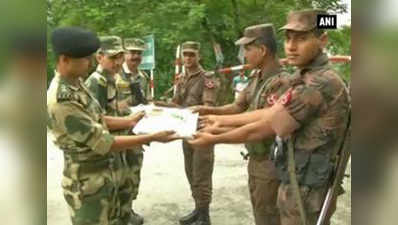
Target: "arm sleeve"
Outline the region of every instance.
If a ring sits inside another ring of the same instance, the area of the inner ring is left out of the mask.
[[[106,83],[102,84],[101,83],[99,80],[92,76],[91,76],[86,80],[85,84],[100,104],[103,109],[106,109],[107,103],[107,88]]]
[[[95,152],[99,154],[105,154],[109,152],[114,141],[114,137],[110,134],[107,128],[97,121],[94,120],[87,111],[85,111],[83,107],[77,103],[73,102],[64,102],[55,107],[52,112],[55,123],[61,131],[67,135],[67,137],[80,144],[85,145],[89,147]]]
[[[274,112],[271,121],[271,125],[276,133],[280,136],[284,136],[289,134],[300,127],[304,124],[316,114],[320,108],[323,101],[323,97],[319,90],[310,86],[301,85],[294,88],[289,89],[278,101],[273,107]]]
[[[205,82],[205,85],[202,97],[202,100],[205,106],[206,105],[210,106],[214,106],[216,105],[217,95],[217,90],[218,90],[220,85],[216,79],[206,79]],[[206,84],[208,82],[209,82],[213,84],[214,85],[210,86]]]

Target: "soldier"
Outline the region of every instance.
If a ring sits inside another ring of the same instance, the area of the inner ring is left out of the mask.
[[[147,100],[151,100],[150,85],[150,78],[148,74],[138,68],[142,61],[142,55],[146,48],[145,42],[143,40],[136,38],[125,38],[124,41],[124,46],[126,50],[125,58],[125,62],[123,65],[123,70],[121,76],[124,80],[134,83],[138,83],[144,99],[137,99],[138,102],[129,102],[129,105],[133,105],[142,103],[145,104]]]
[[[194,111],[200,112],[201,115],[210,114],[236,114],[245,111],[250,111],[270,106],[263,96],[271,92],[278,91],[279,86],[275,85],[272,80],[284,75],[281,69],[277,55],[277,44],[273,24],[263,24],[247,27],[244,32],[244,36],[235,43],[244,46],[244,54],[247,62],[253,70],[250,76],[250,80],[247,88],[242,91],[234,103],[220,107],[210,107],[204,106],[194,107]],[[249,175],[249,188],[255,221],[256,225],[276,225],[280,223],[279,212],[276,206],[276,198],[279,185],[279,180],[277,179],[276,170],[273,163],[267,158],[272,140],[264,140],[256,142],[247,142],[245,145],[249,153],[248,173]]]
[[[219,135],[215,135],[206,133],[198,134],[197,140],[190,142],[198,147],[216,143],[237,143],[250,140],[256,140],[277,135],[274,149],[271,153],[278,172],[278,176],[281,182],[278,192],[278,205],[280,212],[282,225],[294,225],[301,224],[312,225],[316,224],[330,181],[337,153],[345,137],[350,110],[350,101],[348,91],[344,83],[337,73],[328,66],[328,56],[323,52],[328,40],[326,32],[316,27],[317,15],[327,13],[322,10],[305,10],[292,12],[288,15],[287,24],[280,29],[285,30],[285,51],[289,65],[297,66],[297,71],[291,76],[281,78],[278,82],[290,88],[282,95],[274,95],[273,107],[235,116],[229,116],[206,118],[216,122],[218,126],[233,125],[241,127]],[[329,220],[335,209],[336,198],[334,204],[325,224],[330,224]]]
[[[146,73],[138,69],[141,62],[142,53],[145,49],[145,43],[139,39],[124,39],[125,57],[125,61],[122,72],[116,76],[116,86],[118,94],[118,108],[122,115],[126,115],[130,114],[130,107],[147,103],[146,97],[149,92],[149,87],[147,83],[148,77]],[[143,154],[144,150],[141,146],[133,149],[133,151],[127,151],[125,156],[127,164],[126,184],[129,186],[123,194],[122,198],[126,199],[124,206],[125,210],[130,210],[131,220],[136,223],[132,224],[142,224],[144,221],[143,217],[134,211],[133,202],[137,197],[139,190],[141,171],[143,164]],[[129,71],[136,71],[133,73]]]
[[[115,116],[126,116],[130,115],[130,110],[128,106],[125,107],[120,103],[126,98],[124,90],[120,90],[120,82],[116,81],[120,76],[117,75],[121,70],[124,59],[124,50],[121,38],[116,36],[106,36],[100,37],[101,45],[97,53],[97,60],[99,64],[95,72],[87,79],[86,83],[87,87],[91,90],[95,97],[106,111],[106,115]],[[121,163],[119,167],[123,176],[121,178],[119,190],[118,189],[121,210],[123,221],[125,221],[128,225],[143,224],[143,218],[137,214],[132,209],[132,199],[131,195],[136,192],[136,188],[139,175],[136,171],[131,171],[131,163],[140,164],[141,158],[138,153],[142,154],[143,146],[138,146],[121,153],[117,153],[115,156]],[[131,134],[131,131],[127,130],[119,130],[111,133],[114,134]],[[139,90],[139,86],[134,87]]]
[[[192,192],[192,196],[195,202],[195,209],[189,214],[180,219],[180,224],[185,225],[210,225],[209,206],[211,202],[212,192],[212,176],[214,164],[214,146],[207,146],[206,150],[195,148],[183,140],[183,146],[185,169],[186,175]],[[175,96],[172,103],[168,103],[156,102],[157,105],[180,107],[189,107],[199,105],[204,105],[213,106],[216,102],[216,93],[218,85],[218,81],[214,77],[207,75],[202,67],[199,63],[200,57],[199,53],[200,49],[200,43],[189,41],[182,44],[183,59],[186,73],[181,76],[178,82]]]
[[[80,28],[66,27],[56,29],[52,34],[52,45],[57,58],[56,74],[50,85],[47,94],[47,103],[48,125],[55,139],[54,143],[64,152],[64,166],[62,184],[65,199],[68,205],[73,225],[84,225],[88,224],[99,225],[121,224],[119,201],[117,195],[120,174],[117,167],[119,163],[113,153],[124,151],[128,148],[152,141],[168,141],[173,140],[172,132],[161,132],[153,134],[134,136],[114,136],[110,134],[109,130],[131,129],[142,116],[132,116],[121,118],[106,116],[101,106],[82,82],[81,77],[86,75],[89,69],[91,61],[91,55],[99,48],[100,42],[95,34]]]

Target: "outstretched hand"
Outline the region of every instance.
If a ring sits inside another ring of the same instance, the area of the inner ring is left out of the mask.
[[[219,124],[217,120],[217,116],[215,115],[208,115],[204,116],[200,116],[199,119],[199,129],[202,129],[206,127],[215,125],[219,126]]]
[[[129,116],[128,117],[131,121],[131,126],[133,127],[145,116],[145,112],[143,111],[139,111],[141,112],[138,112],[134,114],[132,114]]]
[[[172,141],[179,139],[181,139],[181,137],[174,132],[176,131],[163,131],[159,132],[152,134],[153,141],[161,142],[164,143]]]
[[[202,148],[205,148],[213,144],[215,144],[215,135],[209,133],[203,132],[199,132],[193,135],[193,139],[189,140],[188,139],[188,143],[194,146]]]

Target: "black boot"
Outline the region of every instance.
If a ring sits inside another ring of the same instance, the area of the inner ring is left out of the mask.
[[[195,208],[191,213],[187,215],[180,218],[179,221],[181,225],[190,225],[196,221],[198,217],[198,210]]]
[[[211,223],[209,213],[209,207],[205,207],[203,208],[199,208],[198,211],[198,218],[195,223],[191,224],[194,225],[211,225]]]

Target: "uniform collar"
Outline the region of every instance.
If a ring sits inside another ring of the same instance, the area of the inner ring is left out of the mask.
[[[101,65],[98,65],[96,71],[100,74],[104,76],[107,80],[108,81],[115,81],[115,80],[114,76],[111,75],[105,71]],[[116,77],[116,74],[115,75]]]
[[[137,73],[133,73],[128,67],[126,62],[124,62],[122,68],[123,66],[123,69],[124,73],[131,76],[131,75],[134,76],[139,74],[139,70],[137,68]]]
[[[58,80],[59,79],[60,82],[64,84],[71,89],[71,90],[76,91],[80,89],[81,82],[80,77],[77,82],[74,82],[70,79],[66,79],[68,78],[64,76],[60,76],[62,75],[57,71],[55,71],[55,78],[56,76]]]
[[[310,64],[303,68],[299,70],[300,74],[303,74],[307,72],[319,69],[327,65],[328,65],[329,60],[327,55],[324,53],[322,52],[318,54]]]
[[[192,77],[197,75],[203,72],[204,71],[201,65],[199,65],[197,70],[194,72],[189,74],[187,70],[186,70],[185,74],[186,72],[187,77]]]
[[[259,69],[258,73],[258,77],[263,80],[268,79],[270,77],[271,77],[276,74],[280,73],[282,71],[282,67],[280,66],[273,66],[275,67],[269,70]]]

